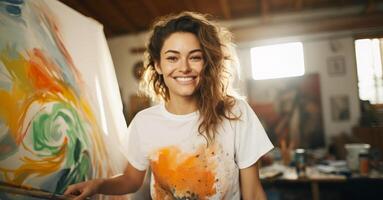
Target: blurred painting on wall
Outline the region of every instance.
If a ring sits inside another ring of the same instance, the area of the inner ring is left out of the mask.
[[[344,56],[335,56],[327,58],[327,70],[329,75],[332,76],[338,76],[345,75],[346,73],[346,67],[345,60]]]
[[[324,132],[319,78],[319,74],[310,74],[303,76],[277,79],[261,80],[252,80],[248,82],[249,103],[258,116],[272,141],[277,147],[283,142],[287,142],[290,148],[316,148],[324,146]]]
[[[330,98],[330,102],[332,119],[334,121],[346,121],[350,119],[350,106],[349,97],[346,95],[338,95]]]
[[[126,125],[122,113],[122,103],[114,100],[120,98],[114,70],[101,25],[94,21],[81,15],[57,1],[46,0],[14,1],[0,1],[0,149],[0,181],[7,184],[42,190],[58,194],[63,193],[68,185],[86,180],[111,176],[119,172],[123,156],[120,152],[117,133],[126,130]],[[36,199],[34,198],[0,192],[0,199]]]

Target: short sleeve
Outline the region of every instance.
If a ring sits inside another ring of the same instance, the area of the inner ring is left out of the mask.
[[[273,149],[273,145],[269,139],[260,121],[254,112],[249,105],[245,100],[237,100],[238,106],[240,110],[240,120],[237,121],[236,129],[235,144],[235,159],[238,166],[241,169],[249,167],[255,163],[262,156],[268,152]]]
[[[124,149],[124,154],[127,159],[132,166],[137,169],[141,171],[143,171],[147,169],[149,164],[148,158],[144,150],[143,149],[143,145],[140,133],[137,128],[137,120],[135,117],[131,122],[128,128],[128,131],[123,140]]]

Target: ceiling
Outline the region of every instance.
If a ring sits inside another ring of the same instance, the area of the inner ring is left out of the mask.
[[[63,3],[85,15],[95,19],[104,25],[105,33],[107,37],[112,37],[124,34],[135,33],[148,29],[155,18],[167,14],[180,12],[185,10],[211,14],[216,20],[228,20],[244,18],[246,17],[267,16],[284,13],[299,12],[324,8],[338,8],[356,5],[366,6],[366,13],[377,11],[378,3],[383,3],[383,0],[59,0]]]

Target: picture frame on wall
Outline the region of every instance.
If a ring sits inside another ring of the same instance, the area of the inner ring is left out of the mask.
[[[341,76],[346,74],[346,67],[345,60],[344,56],[332,56],[327,59],[327,71],[330,76]]]
[[[332,120],[336,122],[345,121],[351,120],[350,119],[350,103],[349,96],[347,95],[336,95],[338,96],[334,96],[330,97],[330,102],[331,110]]]

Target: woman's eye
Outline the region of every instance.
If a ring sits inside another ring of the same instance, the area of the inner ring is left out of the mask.
[[[201,61],[202,60],[202,56],[193,56],[189,58],[193,61]]]
[[[177,61],[178,58],[173,56],[172,56],[165,58],[169,61],[173,62]]]

